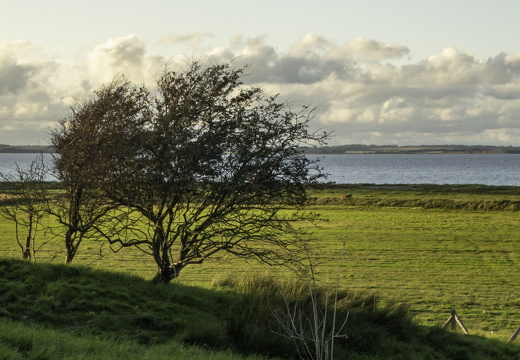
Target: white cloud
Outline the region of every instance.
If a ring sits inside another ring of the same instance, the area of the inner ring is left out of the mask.
[[[57,68],[57,64],[48,60],[35,60],[39,48],[28,42],[15,42],[9,43],[5,42],[0,45],[0,140],[3,144],[17,139],[12,134],[31,133],[38,134],[39,138],[44,138],[55,116],[65,109],[57,94],[59,90],[52,86],[50,79]],[[32,142],[28,139],[27,143]]]
[[[298,41],[293,44],[289,51],[289,56],[291,57],[312,59],[316,59],[320,57],[320,54],[329,49],[333,44],[322,37],[315,34],[309,33],[302,38]]]
[[[161,59],[154,57],[147,53],[146,48],[146,44],[133,35],[125,37],[109,39],[105,42],[94,47],[88,56],[87,68],[90,81],[96,83],[107,82],[118,76],[124,75],[131,80],[138,82],[145,82],[150,80],[160,70],[160,66],[164,65]]]
[[[173,45],[186,44],[194,48],[198,48],[203,45],[206,39],[210,39],[214,37],[214,35],[207,33],[186,33],[184,34],[164,34],[161,36],[160,43],[168,45]]]
[[[24,63],[19,60],[20,57],[30,52],[33,47],[29,42],[17,42],[9,43],[5,42],[0,44],[0,96],[18,93],[27,87],[30,78],[36,70],[36,68],[30,64]]]
[[[370,39],[357,38],[353,40],[347,41],[339,52],[344,56],[351,57],[358,57],[370,61],[378,61],[401,58],[409,53],[409,49],[404,46],[392,44],[387,44]]]
[[[262,86],[270,93],[277,93],[297,105],[311,104],[318,107],[313,126],[333,130],[337,135],[333,141],[337,143],[395,143],[406,144],[455,142],[460,143],[499,143],[520,145],[520,51],[512,54],[502,53],[488,59],[477,59],[471,53],[448,47],[424,59],[399,65],[391,61],[405,58],[410,51],[406,46],[386,43],[368,39],[352,39],[340,45],[315,34],[308,34],[295,41],[287,52],[280,52],[261,37],[254,38],[234,37],[227,46],[220,44],[214,46],[209,43],[213,38],[208,34],[181,34],[164,36],[161,41],[172,45],[181,43],[195,48],[211,46],[207,52],[209,58],[217,62],[233,62],[236,66],[251,65],[243,81]],[[43,128],[67,114],[67,108],[75,99],[87,96],[102,83],[123,74],[132,81],[151,84],[154,78],[168,63],[175,66],[189,60],[184,54],[178,56],[152,55],[146,43],[134,36],[109,39],[90,48],[87,57],[81,60],[72,59],[58,60],[46,58],[36,46],[28,42],[0,43],[0,113],[1,143],[9,140],[8,132],[30,128]]]

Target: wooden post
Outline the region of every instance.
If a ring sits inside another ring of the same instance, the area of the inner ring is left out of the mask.
[[[516,338],[520,333],[520,325],[515,331],[509,340],[509,342],[511,342],[515,340]]]
[[[455,319],[458,324],[466,335],[467,334],[469,333],[467,329],[460,318],[455,313]]]
[[[450,317],[443,326],[443,328],[445,328],[449,325],[451,324],[451,330],[456,330],[456,329],[457,323],[462,330],[463,330],[464,334],[468,334],[469,333],[467,329],[458,315],[457,315],[455,310],[451,310],[451,315]]]
[[[455,310],[452,310],[451,315],[447,321],[445,323],[442,328],[446,328],[447,326],[451,324],[452,329],[453,331],[454,322],[453,324],[454,318],[454,316]]]

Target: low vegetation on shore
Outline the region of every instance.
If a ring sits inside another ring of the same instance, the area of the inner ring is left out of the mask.
[[[520,154],[520,147],[516,146],[475,145],[429,145],[409,146],[387,145],[373,145],[352,144],[348,145],[324,146],[313,148],[305,148],[305,153],[320,154]],[[0,144],[0,153],[50,153],[55,151],[54,147],[43,145],[20,145],[16,146]]]

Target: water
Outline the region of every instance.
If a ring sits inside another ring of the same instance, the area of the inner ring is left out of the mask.
[[[26,169],[30,168],[31,163],[39,158],[41,154],[29,153],[0,153],[0,172],[4,174],[15,174],[17,165],[22,169]],[[52,159],[53,159],[51,154],[46,153],[42,155],[45,165],[50,168],[52,164]],[[46,180],[56,180],[50,176]]]
[[[325,155],[308,155],[311,159],[319,157],[325,172],[329,174],[328,180],[340,184],[356,184],[360,183],[377,184],[472,184],[520,186],[520,155],[514,154],[380,154],[329,154]]]
[[[379,184],[472,184],[520,186],[520,155],[514,154],[389,154],[382,155],[373,154],[329,154],[325,155],[308,155],[311,159],[320,158],[320,163],[329,175],[328,180],[340,184],[356,184],[360,183]],[[0,172],[9,172],[14,171],[16,162],[21,168],[27,168],[39,154],[8,154],[0,153]],[[43,154],[45,161],[49,166],[52,162],[52,156],[48,154]]]

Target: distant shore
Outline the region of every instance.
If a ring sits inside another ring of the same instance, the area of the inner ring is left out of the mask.
[[[520,147],[510,146],[472,145],[431,145],[409,146],[385,145],[367,145],[354,144],[350,145],[327,146],[314,148],[303,148],[304,152],[310,154],[520,154]],[[0,153],[52,153],[54,149],[50,146],[46,145],[34,145],[16,146],[0,144]]]
[[[352,145],[327,146],[314,148],[305,148],[303,152],[310,154],[520,154],[520,147],[508,146],[471,145],[431,145],[409,146],[385,145],[365,145],[356,144]]]
[[[34,145],[18,146],[9,146],[11,145],[0,144],[0,153],[52,153],[53,151],[53,147],[49,146]]]

